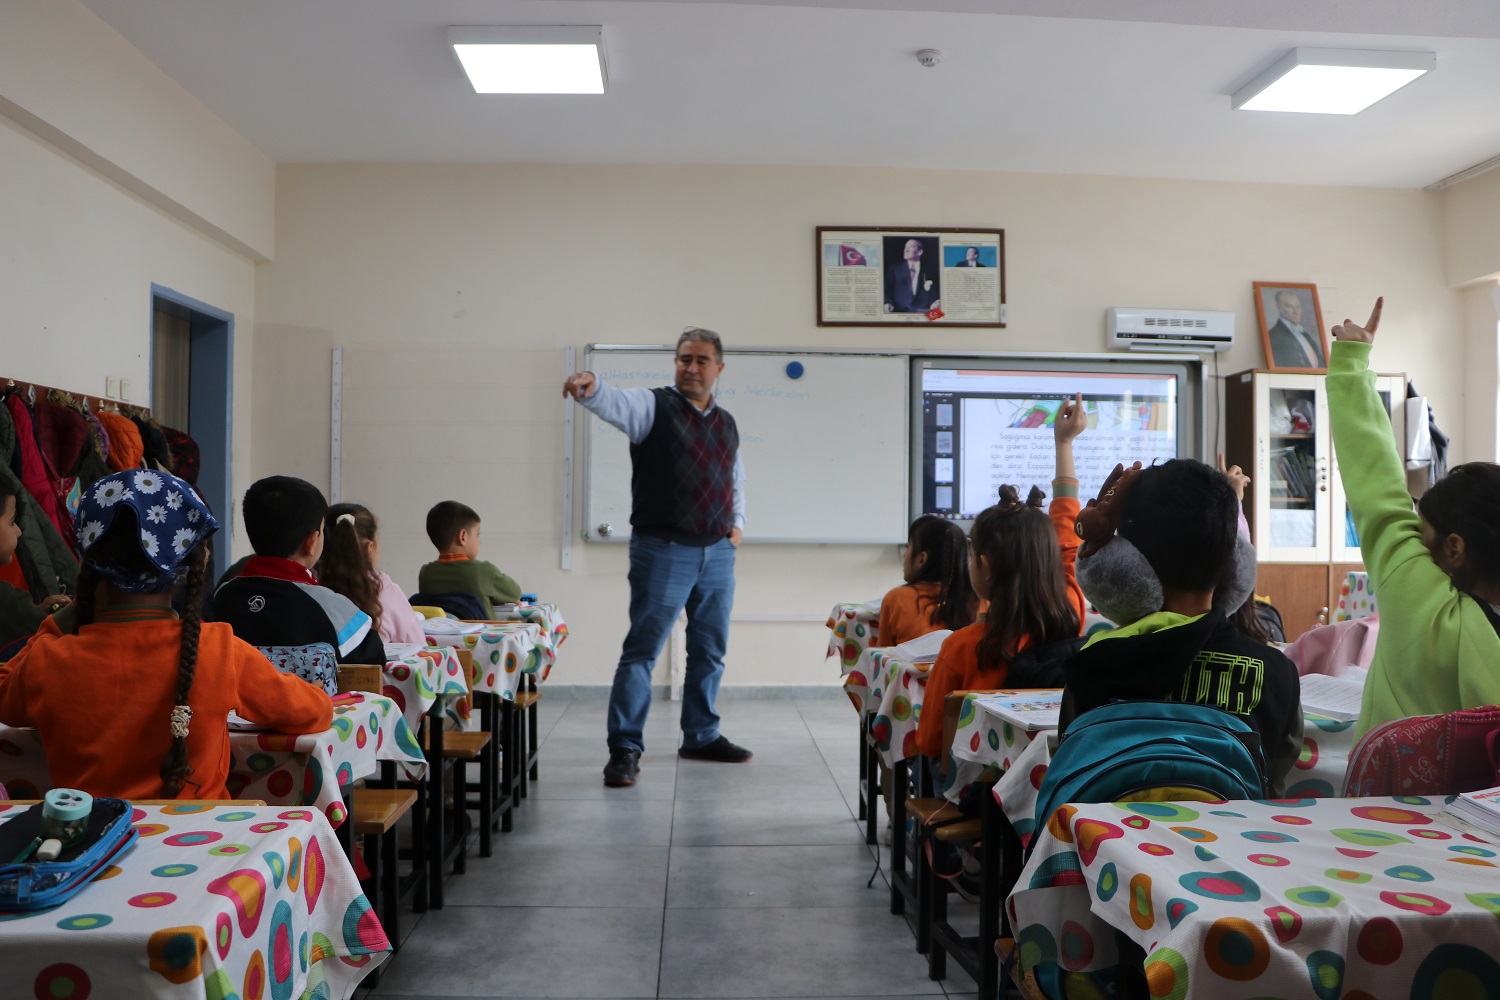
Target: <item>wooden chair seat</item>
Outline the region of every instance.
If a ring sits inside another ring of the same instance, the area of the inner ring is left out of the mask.
[[[447,759],[469,761],[478,759],[492,737],[492,733],[481,731],[452,731],[443,733],[443,757]],[[424,749],[428,748],[431,741],[424,739]]]
[[[906,799],[906,811],[908,816],[916,819],[919,824],[926,825],[949,822],[961,818],[962,814],[954,804],[940,797],[917,797]]]
[[[396,824],[417,802],[417,793],[415,789],[393,789],[361,787],[353,790],[351,815],[352,831],[355,836],[380,836],[391,830]]]
[[[932,830],[931,835],[934,840],[945,842],[970,842],[980,839],[982,825],[980,819],[974,818],[938,826]]]
[[[516,709],[527,709],[539,702],[541,698],[541,691],[518,691],[514,703]]]

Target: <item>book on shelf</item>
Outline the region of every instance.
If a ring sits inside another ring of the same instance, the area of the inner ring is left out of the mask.
[[[891,648],[891,655],[898,659],[913,663],[930,663],[935,662],[943,642],[951,634],[953,630],[938,630],[907,641]]]
[[[1032,732],[1058,728],[1061,705],[1062,689],[1032,689],[999,694],[984,695],[977,699],[977,704],[982,704],[986,710],[1025,731]]]
[[[1493,837],[1500,837],[1500,787],[1461,793],[1441,810],[1441,815],[1447,818],[1455,819]]]
[[[1320,674],[1308,674],[1301,677],[1301,705],[1304,713],[1339,721],[1352,721],[1358,718],[1365,688],[1363,671],[1356,675],[1347,674],[1339,676]]]

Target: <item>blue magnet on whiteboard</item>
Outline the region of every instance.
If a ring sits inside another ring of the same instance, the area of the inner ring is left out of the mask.
[[[795,380],[800,378],[804,373],[805,369],[802,363],[797,361],[792,361],[786,365],[786,372],[789,377]]]

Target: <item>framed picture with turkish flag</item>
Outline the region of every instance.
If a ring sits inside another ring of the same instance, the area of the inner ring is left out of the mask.
[[[982,327],[1006,326],[1004,233],[1003,229],[864,227],[816,227],[818,326],[888,326],[905,324]]]

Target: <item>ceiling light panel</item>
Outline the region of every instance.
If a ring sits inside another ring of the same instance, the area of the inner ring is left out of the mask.
[[[604,94],[607,77],[601,26],[457,26],[448,28],[449,41],[477,94]]]
[[[1436,55],[1429,52],[1296,48],[1232,96],[1232,107],[1241,110],[1350,115],[1358,113],[1435,68]]]

